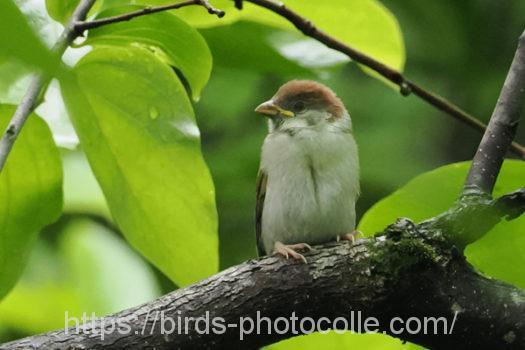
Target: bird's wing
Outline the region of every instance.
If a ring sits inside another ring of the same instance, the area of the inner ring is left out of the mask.
[[[263,246],[261,238],[262,230],[262,216],[265,198],[266,194],[267,178],[267,174],[261,169],[258,174],[256,189],[256,209],[255,222],[256,240],[258,255],[261,256],[265,255],[266,253]]]

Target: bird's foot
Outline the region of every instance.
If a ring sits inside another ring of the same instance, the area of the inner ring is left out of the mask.
[[[307,263],[306,258],[301,254],[296,251],[308,251],[312,250],[311,246],[305,243],[300,243],[296,244],[286,245],[280,242],[276,242],[274,245],[274,254],[283,255],[287,260],[290,256],[296,260],[301,260],[305,263]]]
[[[353,245],[354,243],[355,245],[355,241],[357,237],[358,239],[360,235],[364,235],[363,234],[362,232],[358,230],[355,230],[350,233],[347,233],[343,235],[337,237],[337,241],[342,240],[351,241]]]

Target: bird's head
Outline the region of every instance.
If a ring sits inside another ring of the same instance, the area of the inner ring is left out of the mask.
[[[254,110],[270,118],[270,131],[284,131],[288,129],[305,128],[313,128],[334,127],[351,129],[349,116],[342,102],[331,89],[320,83],[308,80],[292,80],[281,86],[273,97],[260,105]]]

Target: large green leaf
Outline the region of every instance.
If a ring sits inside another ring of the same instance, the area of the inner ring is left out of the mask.
[[[241,13],[234,8],[234,2],[231,0],[214,0],[211,2],[214,7],[222,10],[226,12],[225,17],[219,18],[214,15],[210,15],[204,7],[200,6],[188,6],[172,11],[175,14],[189,24],[195,27],[202,28],[206,28],[229,24],[234,22],[240,18]],[[172,4],[173,0],[132,0],[133,3],[141,4],[150,6]],[[105,0],[109,2],[113,0]]]
[[[28,24],[20,10],[11,0],[2,0],[0,4],[0,40],[0,58],[7,59],[15,59],[37,68],[41,69],[49,73],[55,73],[60,65],[60,61],[57,56],[50,51],[35,34]]]
[[[364,52],[395,69],[403,70],[405,61],[405,49],[401,30],[395,16],[377,0],[326,0],[322,2],[299,0],[283,0],[285,4],[300,15],[310,20],[321,29],[359,50]],[[283,29],[297,31],[292,24],[282,17],[270,11],[248,2],[244,2],[244,8],[241,12],[234,8],[232,0],[212,1],[213,5],[226,11],[226,16],[220,20],[207,14],[201,8],[194,6],[187,7],[174,11],[175,14],[195,26],[202,28],[215,27],[219,25],[230,24],[241,19],[248,20]],[[249,35],[230,41],[231,45],[243,45],[243,40],[254,49],[253,42]],[[137,2],[151,4],[164,4],[172,2],[168,0],[134,0]],[[309,42],[305,42],[303,46],[308,45],[310,50],[314,49],[326,56],[330,54],[330,50],[323,51]],[[290,41],[279,40],[273,45],[291,45]],[[260,64],[260,61],[246,60],[251,63]],[[282,47],[279,51],[283,53]],[[301,37],[298,41],[303,41]]]
[[[192,89],[194,97],[198,98],[202,89],[206,84],[211,73],[212,59],[210,51],[201,35],[193,28],[168,11],[136,18],[128,22],[123,22],[97,28],[89,31],[89,37],[85,44],[90,45],[106,44],[117,45],[136,45],[143,46],[154,52],[163,60],[181,71]],[[109,9],[103,12],[97,17],[108,17],[140,9],[140,6],[126,6]]]
[[[432,217],[445,211],[453,204],[461,190],[471,162],[464,162],[445,166],[419,176],[400,189],[376,204],[365,214],[359,225],[359,229],[369,236],[381,231],[398,217],[407,217],[417,222]],[[525,274],[516,266],[525,266],[525,215],[512,221],[502,221],[482,238],[467,247],[465,253],[469,261],[484,273],[516,285],[525,289]],[[525,182],[525,161],[506,160],[499,176],[494,192],[496,197],[523,187]]]
[[[59,154],[47,125],[37,116],[32,114],[25,125],[18,138],[3,170],[0,175],[0,298],[4,296],[13,286],[24,268],[27,257],[37,233],[46,225],[56,220],[61,211],[62,205],[62,172]],[[15,110],[15,106],[0,105],[0,129],[4,130]]]
[[[104,193],[113,216],[128,240],[147,258],[179,285],[186,285],[216,272],[218,267],[217,216],[215,206],[213,184],[200,150],[199,131],[195,123],[192,107],[181,83],[169,68],[147,49],[136,47],[100,47],[94,49],[78,63],[75,69],[77,81],[64,81],[63,95],[83,147],[96,177]]]
[[[46,4],[46,8],[48,13],[50,17],[59,22],[63,23],[67,23],[74,11],[80,0],[45,0]]]
[[[348,333],[342,334],[338,334],[334,332],[330,332],[325,334],[318,333],[314,333],[310,335],[295,337],[272,345],[264,348],[270,350],[292,350],[340,349],[362,349],[385,350],[404,350],[419,349],[417,345],[403,343],[401,340],[385,335],[377,333],[363,334],[354,334]]]
[[[398,23],[394,16],[378,1],[374,0],[326,0],[321,2],[298,0],[283,0],[285,4],[302,16],[312,21],[317,27],[340,40],[362,51],[393,68],[402,70],[405,62],[405,50],[401,31]],[[242,18],[248,19],[277,27],[294,29],[291,23],[274,13],[254,5],[246,4]]]
[[[215,66],[225,67],[230,69],[253,71],[269,74],[275,74],[286,77],[313,77],[311,71],[287,59],[277,52],[271,45],[270,38],[284,31],[248,21],[240,21],[231,25],[216,28],[202,29],[201,32],[205,38],[213,53],[214,61]]]

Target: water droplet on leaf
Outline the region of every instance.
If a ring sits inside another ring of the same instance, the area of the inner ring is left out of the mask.
[[[159,114],[159,113],[156,107],[151,107],[149,111],[149,115],[152,120],[154,120],[158,118]]]

